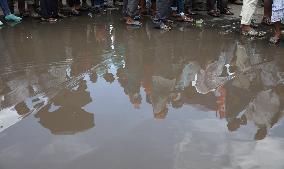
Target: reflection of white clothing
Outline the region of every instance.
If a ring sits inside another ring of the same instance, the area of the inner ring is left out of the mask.
[[[270,89],[269,90],[263,91],[259,93],[258,94],[254,100],[250,103],[249,104],[245,112],[245,115],[249,121],[253,121],[256,125],[260,127],[260,126],[269,128],[273,127],[271,125],[272,121],[271,121],[275,114],[279,112],[280,102],[279,96],[274,92]]]
[[[256,9],[256,7],[258,0],[243,0],[242,12],[241,13],[242,18],[241,20],[241,24],[246,25],[250,25],[251,23],[252,18],[254,13]]]

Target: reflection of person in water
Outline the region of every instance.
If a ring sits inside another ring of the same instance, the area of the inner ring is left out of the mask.
[[[267,89],[269,90],[262,91],[258,93],[255,99],[251,102],[249,104],[244,114],[245,119],[249,121],[253,121],[254,123],[258,128],[256,135],[255,133],[255,138],[256,140],[260,140],[264,138],[267,134],[267,130],[271,128],[274,123],[274,119],[276,116],[280,111],[280,100],[279,96],[276,92],[271,89]]]
[[[50,129],[53,134],[73,134],[77,132],[86,130],[94,127],[94,114],[84,111],[83,107],[92,101],[90,95],[89,91],[86,91],[87,87],[85,80],[81,80],[78,85],[76,90],[76,88],[71,90],[65,89],[59,93],[51,100],[51,104],[47,105],[36,114],[36,117],[40,119],[39,123],[46,128]]]
[[[253,137],[257,140],[261,140],[265,138],[267,134],[269,129],[283,116],[282,108],[281,108],[283,100],[283,86],[280,82],[280,77],[278,76],[280,69],[276,62],[269,62],[263,63],[263,58],[251,51],[247,47],[237,43],[237,49],[236,54],[237,56],[236,65],[239,70],[238,71],[242,73],[232,82],[232,88],[237,96],[238,97],[234,97],[229,91],[229,99],[233,102],[226,107],[231,107],[236,104],[238,107],[242,107],[243,109],[239,108],[237,112],[233,113],[227,114],[228,126],[229,131],[234,131],[238,129],[242,125],[246,125],[250,121],[254,123],[257,128],[256,135]],[[238,99],[238,102],[234,101],[234,103],[232,98]],[[250,69],[252,70],[244,74],[245,70],[246,71]],[[257,79],[258,81],[257,86],[254,84]],[[242,103],[243,106],[241,106],[235,103]],[[244,112],[241,116],[240,114],[244,109]],[[236,106],[234,106],[236,110]]]
[[[125,94],[128,96],[131,103],[135,108],[139,108],[142,101],[142,97],[140,93],[140,90],[143,72],[143,56],[142,49],[143,49],[142,45],[143,44],[138,41],[134,41],[134,40],[133,36],[137,36],[136,32],[133,32],[133,30],[129,31],[125,31],[126,36],[125,37],[127,42],[126,46],[125,55],[125,67],[122,68],[122,67],[117,70],[118,81],[124,89]],[[138,39],[141,37],[137,37]]]
[[[161,44],[159,40],[155,41],[157,48],[157,49],[161,49],[163,48],[164,50],[156,50],[154,56],[154,64],[157,65],[153,71],[152,82],[152,90],[151,101],[153,109],[154,117],[158,119],[165,119],[168,112],[168,105],[169,101],[176,97],[175,88],[176,83],[178,78],[181,73],[182,69],[178,64],[173,64],[175,63],[172,56],[171,57],[172,46],[168,44],[166,44],[170,46],[165,47],[165,44]],[[157,39],[162,38],[164,37],[155,37]]]

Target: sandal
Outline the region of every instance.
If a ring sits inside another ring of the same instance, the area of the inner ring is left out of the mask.
[[[224,11],[221,12],[221,14],[228,15],[233,15],[235,14],[228,9],[226,8],[225,7]]]
[[[262,24],[270,26],[274,24],[272,23],[270,18],[268,17],[263,17],[261,24],[262,22]]]
[[[71,12],[72,15],[76,16],[80,16],[80,12],[77,10],[76,9],[72,9]]]
[[[140,26],[138,27],[142,26],[142,23],[138,21],[134,20],[133,19],[128,17],[126,20],[126,24],[130,26]]]
[[[178,21],[185,22],[193,22],[193,18],[189,17],[188,17],[185,15],[179,15],[177,19]]]
[[[55,18],[51,18],[45,19],[47,18],[41,18],[42,23],[43,22],[56,23],[57,21],[57,19]]]
[[[270,43],[275,44],[279,43],[280,42],[280,38],[276,36],[272,37],[271,37],[269,41]]]
[[[169,25],[168,27],[164,22],[161,22],[159,26],[160,29],[166,31],[170,31],[172,29]]]
[[[220,13],[217,12],[219,11],[213,10],[209,11],[208,10],[207,14],[213,17],[220,17]]]
[[[246,36],[255,37],[262,37],[267,33],[263,32],[259,32],[254,29],[250,29],[249,31],[242,31],[242,35]]]

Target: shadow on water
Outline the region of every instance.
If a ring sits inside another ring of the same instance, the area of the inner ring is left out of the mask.
[[[181,28],[166,33],[153,29],[149,21],[140,29],[126,28],[114,14],[107,17],[68,19],[53,25],[33,23],[27,23],[0,31],[0,48],[1,52],[0,63],[0,151],[0,161],[3,168],[11,168],[47,166],[54,168],[75,168],[79,165],[88,168],[96,163],[99,168],[156,168],[205,168],[240,167],[279,168],[283,167],[283,147],[284,83],[283,47],[269,46],[265,40],[249,40],[240,38],[237,33],[223,33],[219,30],[203,28],[194,29],[185,25],[177,25]],[[30,158],[38,162],[28,163],[26,157],[10,155],[15,152],[29,154]],[[273,151],[279,162],[271,163],[271,158],[267,157]],[[267,153],[261,157],[257,153]],[[34,151],[38,153],[37,157],[33,155]],[[264,151],[261,146],[269,148]],[[259,144],[255,140],[263,140]],[[246,158],[252,159],[247,163]],[[27,139],[21,143],[22,138]]]

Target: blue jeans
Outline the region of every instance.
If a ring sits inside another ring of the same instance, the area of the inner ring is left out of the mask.
[[[5,16],[11,14],[7,0],[0,0],[0,5],[2,9]]]
[[[184,5],[185,7],[185,0],[174,0],[173,3],[172,7],[173,5],[173,7],[177,7],[178,11],[176,12],[180,13],[184,13],[185,11],[184,12],[185,8]]]
[[[123,15],[126,16],[133,17],[139,14],[138,7],[139,0],[124,0],[123,3]]]
[[[157,7],[156,11],[157,9],[156,14],[156,18],[154,19],[162,21],[166,19],[167,19],[168,16],[170,12],[171,1],[169,0],[156,0],[156,9]]]

